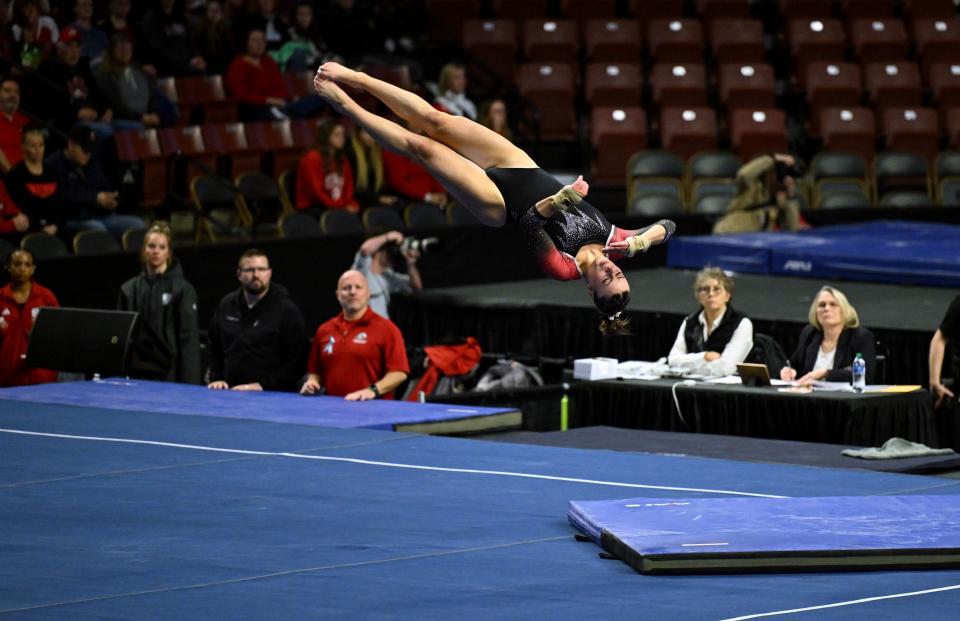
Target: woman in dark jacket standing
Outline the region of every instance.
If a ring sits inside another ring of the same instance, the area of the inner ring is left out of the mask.
[[[802,385],[810,385],[813,381],[850,382],[852,377],[851,366],[856,355],[861,353],[866,365],[866,383],[871,385],[874,376],[876,363],[875,338],[871,331],[861,326],[857,312],[842,292],[830,286],[824,286],[815,297],[808,312],[809,325],[805,326],[800,335],[797,348],[790,357],[789,366],[781,369],[780,375],[782,380],[795,380]]]
[[[141,252],[142,273],[124,283],[121,287],[118,304],[119,310],[136,311],[170,351],[172,364],[167,375],[167,380],[195,384],[201,383],[201,368],[197,311],[197,295],[195,289],[184,277],[181,267],[172,254],[172,235],[169,225],[159,221],[152,224],[145,234]]]

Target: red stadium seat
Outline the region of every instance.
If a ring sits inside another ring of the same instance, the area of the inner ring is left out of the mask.
[[[960,108],[960,63],[952,64],[936,63],[930,69],[928,75],[928,81],[933,97],[934,102],[941,114],[941,124],[946,125],[946,111],[952,108]]]
[[[895,62],[906,59],[909,51],[910,43],[903,20],[891,19],[855,19],[850,22],[850,40],[855,53],[863,63],[888,62]]]
[[[199,110],[191,113],[191,123],[235,122],[238,118],[237,105],[236,101],[226,95],[221,75],[206,75],[204,76],[179,76],[175,78],[180,105],[190,107]]]
[[[217,153],[223,162],[220,168],[226,177],[231,178],[237,175],[250,172],[259,172],[261,168],[261,151],[249,144],[246,134],[244,124],[239,122],[226,124],[207,124],[201,127],[201,131],[205,144],[210,151]]]
[[[786,126],[786,116],[783,111],[773,108],[760,110],[740,109],[732,111],[730,115],[730,125],[731,141],[734,148],[743,159],[747,160],[761,153],[775,151],[785,151],[787,147],[786,134],[784,130]]]
[[[711,22],[718,19],[739,18],[750,18],[750,2],[743,0],[696,0],[695,4],[699,15],[704,21]]]
[[[631,14],[636,16],[642,28],[645,28],[651,19],[673,18],[679,18],[683,16],[684,12],[684,0],[627,0],[627,6],[628,10]]]
[[[567,64],[549,63],[525,63],[518,69],[517,86],[521,95],[531,100],[540,110],[540,129],[541,137],[549,139],[568,139],[573,137],[576,123],[574,102],[575,96],[573,67]]]
[[[820,109],[826,107],[854,107],[859,106],[862,99],[863,89],[863,78],[861,66],[853,63],[846,63],[814,62],[807,66],[804,81],[807,101],[813,109]]]
[[[544,18],[547,16],[548,0],[492,0],[491,5],[495,16],[501,19],[509,19],[519,21],[529,19]]]
[[[578,60],[579,40],[579,35],[576,22],[572,20],[532,19],[523,21],[522,32],[524,55],[527,60],[533,62],[545,62],[574,63]]]
[[[642,71],[640,63],[591,63],[586,67],[585,92],[586,101],[592,106],[636,106],[641,104],[642,90]]]
[[[901,0],[903,12],[910,20],[923,19],[949,19],[957,16],[957,8],[952,0]]]
[[[660,116],[661,140],[663,149],[678,154],[684,159],[688,159],[697,152],[713,150],[717,148],[717,134],[718,130],[716,114],[712,108],[703,107],[699,108],[670,108],[662,110]]]
[[[463,47],[492,69],[499,77],[509,82],[513,82],[517,51],[517,28],[515,22],[503,19],[493,20],[470,19],[464,23],[462,41]]]
[[[761,109],[775,106],[775,83],[773,67],[760,62],[759,64],[724,64],[719,67],[718,76],[718,86],[721,100],[728,109],[748,107]]]
[[[940,135],[937,111],[930,108],[906,108],[902,109],[890,108],[883,113],[881,130],[885,138],[885,146],[886,150],[905,151],[919,153],[932,160],[939,150]]]
[[[894,63],[878,63],[866,65],[864,71],[865,88],[879,115],[885,109],[891,107],[915,107],[921,105],[922,91],[922,83],[919,70],[916,64],[911,62],[902,61]]]
[[[426,12],[430,19],[428,25],[431,35],[436,39],[451,41],[455,41],[462,31],[463,24],[468,19],[477,17],[480,10],[481,0],[425,0],[425,6]]]
[[[640,30],[638,23],[632,20],[614,20],[601,19],[587,21],[585,26],[584,41],[587,62],[639,62],[642,44]]]
[[[651,70],[650,79],[653,91],[653,99],[661,108],[670,107],[695,107],[707,105],[707,95],[706,72],[703,64],[670,64],[664,63],[655,65]]]
[[[779,5],[781,15],[788,20],[799,19],[821,19],[833,16],[833,9],[835,5],[835,0],[780,0]]]
[[[818,18],[816,19],[793,19],[788,22],[788,36],[791,52],[797,71],[797,76],[802,80],[807,65],[812,62],[819,61],[843,62],[846,48],[846,34],[840,21],[828,18]]]
[[[157,130],[152,128],[142,130],[125,130],[115,132],[114,137],[119,161],[125,163],[138,163],[142,169],[142,179],[143,205],[150,208],[160,206],[165,201],[167,190],[166,159],[161,150]]]
[[[818,123],[823,140],[823,149],[829,151],[843,151],[856,153],[862,156],[868,161],[872,160],[876,150],[876,123],[873,111],[867,108],[853,107],[849,108],[824,108],[820,111]]]
[[[960,148],[960,107],[947,110],[946,115],[946,130],[948,146],[952,148]]]
[[[576,20],[580,22],[591,19],[600,18],[605,18],[610,19],[616,17],[617,0],[560,0],[560,8],[561,12],[566,18]]]
[[[293,128],[291,121],[276,121],[272,122],[246,123],[244,127],[248,143],[252,147],[262,152],[271,154],[273,159],[273,171],[278,174],[288,169],[296,167],[302,154],[306,150],[295,141]],[[238,174],[235,169],[234,174]]]
[[[763,27],[760,21],[749,19],[741,19],[721,18],[711,22],[708,31],[711,48],[718,63],[758,63],[764,61],[764,40]]]
[[[186,182],[181,186],[178,182],[179,189],[185,193],[185,189],[190,180],[199,175],[216,173],[217,164],[217,153],[206,148],[199,125],[163,128],[158,131],[159,142],[162,154],[167,158],[175,156],[183,156],[177,168],[184,173],[186,177],[179,179]]]
[[[639,106],[619,108],[601,106],[593,109],[591,116],[591,143],[594,155],[593,164],[593,174],[599,180],[620,183],[624,181],[626,164],[631,154],[646,147],[647,121],[645,112]]]
[[[916,53],[926,73],[933,64],[940,62],[951,62],[957,60],[957,51],[960,47],[960,19],[955,17],[948,19],[915,19],[912,26],[912,33],[916,48]]]
[[[679,19],[655,19],[648,22],[646,39],[650,56],[654,63],[662,62],[679,63],[703,63],[703,34],[701,22],[697,20]]]
[[[842,0],[841,7],[841,12],[849,19],[872,18],[892,18],[895,14],[894,0]]]

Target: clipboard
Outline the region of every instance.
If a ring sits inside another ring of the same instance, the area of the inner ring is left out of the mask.
[[[743,385],[750,386],[771,386],[769,371],[765,364],[749,363],[741,363],[737,365],[737,369],[742,381]]]

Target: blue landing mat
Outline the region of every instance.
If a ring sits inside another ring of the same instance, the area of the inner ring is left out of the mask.
[[[571,501],[567,520],[614,555],[644,574],[695,573],[841,571],[960,568],[960,496],[908,496],[773,498],[692,498],[688,499],[636,498],[617,501]]]
[[[955,287],[960,285],[960,226],[900,221],[881,221],[869,223],[824,227],[793,233],[776,232],[684,237],[675,238],[668,246],[668,266],[695,270],[709,264],[737,272],[802,276],[821,278]]]
[[[112,378],[98,381],[57,383],[0,389],[0,400],[21,401],[176,414],[198,415],[250,419],[338,428],[360,428],[427,433],[463,433],[520,427],[522,420],[521,413],[513,409],[422,403],[388,400],[353,402],[336,397],[318,396],[305,397],[294,393],[214,391],[202,386]]]

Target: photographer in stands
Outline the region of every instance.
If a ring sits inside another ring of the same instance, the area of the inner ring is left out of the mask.
[[[417,263],[422,251],[438,241],[434,238],[422,240],[411,237],[406,237],[398,231],[391,231],[366,239],[354,258],[353,268],[363,274],[368,281],[370,293],[370,306],[376,313],[385,318],[389,318],[388,310],[392,293],[408,293],[422,290],[423,286]],[[406,261],[407,274],[393,270],[392,253],[398,252]]]
[[[768,154],[756,158],[741,167],[737,173],[737,194],[731,201],[726,213],[714,226],[713,233],[718,234],[768,231],[772,230],[795,231],[800,227],[800,210],[798,181],[804,173],[801,163],[790,154]]]

